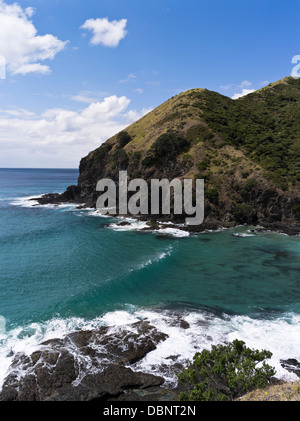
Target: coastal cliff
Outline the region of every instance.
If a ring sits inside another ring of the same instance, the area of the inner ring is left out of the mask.
[[[128,174],[128,179],[141,178],[150,183],[151,179],[205,179],[205,218],[203,226],[232,226],[245,223],[278,229],[293,234],[300,232],[300,80],[287,77],[244,97],[235,100],[204,89],[193,89],[180,94],[170,99],[121,132],[115,135],[80,161],[78,184],[70,187],[62,194],[48,194],[39,199],[40,203],[74,202],[89,207],[95,207],[99,195],[96,191],[96,184],[100,179],[109,178],[118,183],[119,171],[126,170]],[[183,214],[181,218],[171,212],[168,218],[175,222],[183,222]]]

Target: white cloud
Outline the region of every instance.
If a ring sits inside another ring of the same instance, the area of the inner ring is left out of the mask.
[[[249,80],[245,80],[241,82],[240,87],[243,88],[248,87],[252,85],[252,82],[248,81]]]
[[[119,81],[119,83],[126,83],[134,81],[136,79],[136,75],[134,74],[129,74],[127,78]]]
[[[125,116],[128,122],[133,122],[138,120],[153,110],[153,108],[143,108],[142,111],[138,112],[135,110],[131,110],[126,113]]]
[[[40,64],[41,63],[33,63],[31,64],[25,64],[21,65],[18,69],[16,69],[14,73],[16,74],[20,74],[25,75],[29,73],[36,73],[47,74],[51,73],[51,70],[49,66]]]
[[[25,13],[29,18],[32,17],[35,12],[35,9],[32,7],[28,7],[25,9]]]
[[[255,91],[254,89],[242,89],[242,92],[238,93],[235,93],[232,97],[232,99],[237,99],[247,95]]]
[[[63,50],[67,42],[63,42],[56,37],[50,34],[42,35],[37,35],[37,30],[30,19],[34,13],[34,9],[30,7],[23,9],[18,3],[7,4],[2,0],[0,0],[0,55],[4,57],[6,61],[8,70],[14,74],[40,73],[45,74],[50,73],[50,69],[48,65],[43,65],[39,62],[49,59],[53,59],[57,53]]]
[[[92,103],[82,109],[74,111],[61,108],[46,109],[40,116],[28,110],[16,109],[0,110],[0,148],[1,152],[0,167],[66,167],[77,167],[81,158],[99,146],[106,140],[132,123],[150,111],[150,109],[144,109],[140,112],[128,109],[131,100],[124,96],[118,97],[114,95],[105,98],[101,101]]]
[[[93,45],[101,45],[108,47],[116,47],[122,39],[126,36],[127,32],[125,28],[127,24],[127,19],[122,19],[118,21],[117,20],[109,21],[108,18],[98,18],[96,19],[87,19],[81,27],[81,29],[89,30],[93,32],[93,35],[90,42]]]
[[[234,90],[241,89],[242,89],[242,92],[240,93],[234,93],[234,94],[232,98],[235,99],[236,99],[249,93],[253,92],[253,90],[248,88],[254,84],[252,82],[247,80],[243,80],[240,84],[234,84],[220,85],[220,88],[223,90],[231,90],[234,92]]]
[[[110,93],[106,91],[98,91],[98,92],[87,90],[83,90],[77,94],[72,96],[71,97],[72,100],[78,102],[89,104],[100,102],[106,97],[110,96]]]
[[[228,90],[232,88],[233,85],[231,84],[227,84],[229,85],[220,85],[220,88],[224,90]]]
[[[13,109],[0,110],[0,114],[4,114],[16,117],[31,117],[35,115],[36,114],[25,109],[20,108],[16,109],[12,108]]]
[[[79,95],[72,96],[71,99],[78,102],[86,103],[90,104],[94,102],[95,100],[96,99],[91,96],[89,96],[82,94],[77,94]]]

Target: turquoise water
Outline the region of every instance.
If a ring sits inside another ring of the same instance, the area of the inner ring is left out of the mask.
[[[256,347],[264,346],[274,351],[274,361],[280,371],[278,362],[281,357],[300,358],[300,336],[299,332],[300,310],[300,238],[270,232],[253,234],[245,227],[178,237],[181,232],[166,230],[167,235],[140,231],[143,224],[132,221],[132,226],[117,228],[115,219],[101,217],[92,210],[79,210],[72,206],[35,206],[27,198],[50,192],[62,192],[69,184],[77,184],[77,170],[14,170],[0,169],[0,348],[0,381],[4,375],[10,362],[8,350],[28,347],[28,353],[44,337],[65,334],[68,330],[104,323],[119,324],[145,317],[162,329],[170,330],[175,316],[189,321],[191,328],[186,342],[199,349],[216,341],[239,337]],[[170,347],[179,347],[182,337],[178,328],[170,333]],[[162,351],[154,357],[155,361],[166,357]],[[183,348],[181,358],[186,358],[189,351]]]

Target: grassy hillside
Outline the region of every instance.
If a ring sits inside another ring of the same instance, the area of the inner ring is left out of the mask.
[[[139,164],[153,143],[164,133],[173,132],[182,134],[190,143],[189,154],[182,153],[178,158],[183,161],[191,161],[189,167],[195,174],[199,161],[208,157],[205,170],[210,170],[214,173],[229,164],[227,155],[223,153],[226,146],[230,146],[237,150],[267,171],[267,175],[285,189],[295,186],[299,187],[300,177],[300,81],[290,77],[282,80],[237,100],[233,100],[220,94],[203,89],[190,90],[172,98],[126,129],[131,139],[122,149],[127,154],[128,164]],[[113,146],[118,150],[117,134],[103,146],[90,154],[88,158],[94,160],[93,164],[100,163],[108,145]],[[119,156],[126,154],[110,152],[111,158],[111,169],[120,162]],[[229,148],[230,156],[233,148]],[[139,171],[144,169],[138,165]],[[220,163],[217,158],[222,158]],[[127,166],[124,161],[123,167]]]
[[[300,401],[300,382],[298,381],[292,383],[288,382],[277,385],[269,386],[263,389],[258,389],[248,393],[242,397],[236,400],[241,401],[296,401]]]
[[[205,179],[206,220],[237,223],[245,222],[249,223],[276,222],[297,225],[300,217],[300,80],[287,77],[242,98],[235,100],[204,89],[193,89],[180,94],[170,99],[130,126],[123,132],[117,134],[81,160],[78,186],[68,190],[69,197],[94,206],[97,199],[95,188],[97,181],[103,178],[111,178],[117,181],[119,170],[127,170],[130,178],[143,178],[148,181],[152,178],[201,178]]]

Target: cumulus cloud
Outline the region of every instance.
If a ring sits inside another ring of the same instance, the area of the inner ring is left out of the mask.
[[[16,109],[0,110],[0,148],[1,152],[0,167],[14,166],[27,167],[77,167],[81,158],[99,146],[110,137],[123,129],[151,110],[145,109],[140,112],[128,109],[131,100],[124,96],[118,97],[113,95],[105,98],[101,101],[92,103],[82,109],[76,111],[60,108],[47,109],[42,114],[35,114],[28,110],[22,109]]]
[[[126,27],[127,23],[127,19],[122,19],[118,21],[117,20],[109,21],[108,18],[99,18],[95,19],[87,19],[80,29],[84,29],[92,31],[93,35],[90,42],[93,45],[101,45],[108,47],[116,47],[119,43],[127,34]]]
[[[63,50],[68,41],[64,42],[60,40],[55,36],[50,34],[43,35],[39,35],[33,23],[30,19],[34,13],[34,9],[30,7],[23,9],[18,3],[7,4],[2,0],[0,0],[0,56],[4,57],[7,65],[7,69],[14,74],[18,74],[39,73],[46,74],[51,72],[50,66],[39,63],[42,61],[55,58],[56,54]]]
[[[232,99],[237,99],[247,95],[255,91],[254,89],[242,89],[242,92],[238,93],[235,93],[232,97]]]

